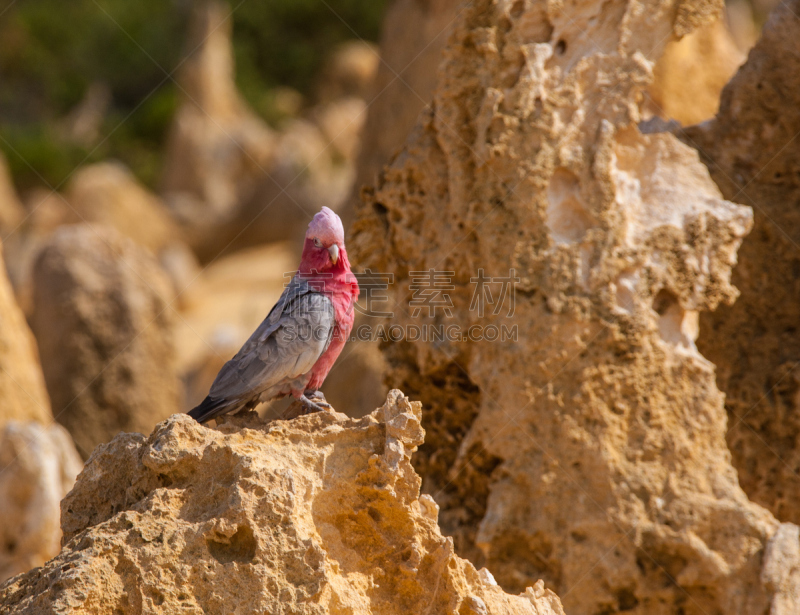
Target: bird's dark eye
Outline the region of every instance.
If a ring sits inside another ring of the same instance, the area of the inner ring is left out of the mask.
[[[318,238],[314,238],[314,243],[317,248],[321,248],[322,247],[322,243],[321,242]]]

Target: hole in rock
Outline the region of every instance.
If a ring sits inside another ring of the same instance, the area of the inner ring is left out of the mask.
[[[561,244],[571,244],[580,242],[588,230],[595,224],[591,214],[587,211],[580,194],[580,184],[576,175],[563,168],[558,168],[554,173],[548,186],[547,195],[548,200],[547,213],[547,225],[555,241]]]
[[[699,320],[697,312],[684,310],[680,305],[675,295],[668,291],[662,289],[655,297],[653,303],[653,309],[659,315],[658,322],[659,334],[664,341],[679,346],[694,349],[698,333]]]
[[[657,294],[653,302],[653,307],[654,311],[661,316],[665,315],[670,308],[677,304],[677,299],[671,292],[662,289]]]
[[[555,52],[559,55],[563,55],[566,52],[567,46],[566,42],[562,39],[560,39],[556,44],[555,48]]]
[[[227,543],[211,539],[207,539],[207,546],[211,555],[220,563],[225,564],[233,562],[244,563],[250,563],[254,559],[256,550],[256,541],[252,529],[246,526],[241,526]]]
[[[628,588],[624,588],[616,592],[618,603],[618,607],[619,611],[630,611],[640,604],[632,589]]]
[[[380,220],[386,231],[389,228],[388,209],[384,204],[377,202],[376,201],[373,205],[373,209],[376,214]]]

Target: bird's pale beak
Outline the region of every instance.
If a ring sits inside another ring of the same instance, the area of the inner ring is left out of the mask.
[[[333,264],[336,264],[339,258],[339,249],[338,245],[334,244],[328,248],[329,255],[330,253],[330,258]]]

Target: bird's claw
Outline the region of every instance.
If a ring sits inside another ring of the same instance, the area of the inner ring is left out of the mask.
[[[323,412],[333,409],[328,403],[324,401],[320,402],[309,399],[306,395],[302,395],[299,399],[305,410],[307,414],[314,412]]]
[[[310,391],[305,393],[305,397],[319,406],[324,409],[330,411],[334,409],[327,401],[322,391],[317,390],[315,391]]]

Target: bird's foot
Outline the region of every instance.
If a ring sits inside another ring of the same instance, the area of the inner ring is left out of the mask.
[[[320,389],[315,391],[306,391],[304,395],[308,399],[312,401],[321,407],[329,411],[333,410],[333,408],[327,401],[322,391]]]
[[[311,400],[304,394],[297,399],[303,406],[307,415],[313,412],[323,412],[327,411],[331,409],[330,405],[323,401],[322,404]]]

